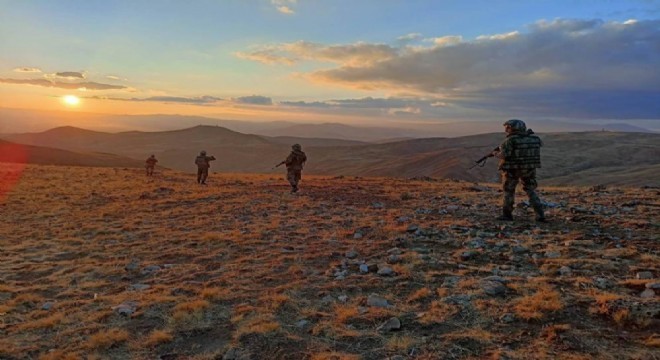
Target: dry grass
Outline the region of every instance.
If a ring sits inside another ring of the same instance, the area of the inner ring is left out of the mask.
[[[152,359],[176,350],[183,359],[220,359],[228,347],[242,348],[256,358],[355,359],[369,357],[382,359],[414,350],[420,359],[455,358],[459,359],[504,358],[523,359],[531,353],[547,358],[639,358],[658,350],[652,315],[643,315],[657,306],[657,299],[640,299],[638,294],[650,280],[634,280],[636,271],[657,268],[657,216],[642,207],[613,216],[572,214],[568,207],[616,204],[641,199],[651,203],[657,194],[651,189],[619,189],[597,194],[581,188],[542,188],[542,199],[556,203],[564,201],[571,206],[551,209],[552,223],[537,226],[523,209],[516,209],[516,222],[505,225],[492,220],[502,196],[494,190],[474,191],[471,183],[448,181],[414,181],[402,179],[305,176],[301,194],[291,196],[280,176],[213,174],[209,187],[197,187],[191,175],[165,171],[153,179],[145,179],[141,170],[74,168],[27,166],[25,176],[3,201],[0,228],[3,260],[0,264],[0,358],[87,359],[123,358]],[[401,252],[392,277],[359,273],[359,263],[387,264],[389,250],[396,246]],[[482,279],[499,270],[507,280],[507,294],[489,297],[482,288]],[[473,260],[459,258],[477,236],[487,243]],[[400,332],[376,331],[378,326],[394,316],[403,323]],[[371,293],[387,298],[392,307],[382,308],[366,305]],[[134,303],[134,314],[119,315],[114,306]],[[575,273],[562,277],[554,271],[568,264]],[[594,278],[605,277],[611,284],[601,290]],[[586,326],[577,344],[565,342]],[[560,251],[561,258],[546,259],[548,250]],[[630,334],[625,339],[611,336],[612,329]],[[517,255],[510,247],[523,245],[527,251]],[[514,314],[511,323],[500,319],[505,312]],[[344,254],[354,249],[359,257],[349,260]],[[160,270],[147,274],[143,269],[156,264]],[[499,344],[516,344],[505,350],[497,351]],[[41,310],[46,301],[56,304],[49,310]],[[422,234],[406,231],[414,223]],[[149,289],[135,290],[137,284],[149,285]],[[451,206],[459,207],[446,213],[440,211]],[[135,261],[135,270],[124,269]],[[359,229],[364,237],[353,237]],[[401,193],[412,195],[402,201]],[[614,247],[621,238],[622,249]]]
[[[90,337],[86,344],[86,348],[93,350],[102,350],[107,349],[118,344],[124,343],[129,339],[130,335],[126,330],[113,328],[108,330],[97,333],[91,336]]]
[[[539,288],[535,294],[523,297],[515,301],[514,310],[517,316],[526,320],[542,318],[546,312],[558,311],[563,308],[560,293],[548,286],[543,287]]]

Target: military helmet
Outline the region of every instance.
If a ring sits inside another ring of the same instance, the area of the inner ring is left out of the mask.
[[[204,150],[203,149],[200,153],[200,155],[206,155],[206,151]]]
[[[302,148],[300,144],[294,144],[293,146],[292,144],[292,149],[295,150],[296,150],[300,151]]]
[[[518,132],[522,132],[526,131],[526,124],[521,120],[516,119],[512,119],[507,121],[502,125],[504,126],[508,126],[514,131]]]

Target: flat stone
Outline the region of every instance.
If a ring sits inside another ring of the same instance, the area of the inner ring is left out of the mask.
[[[141,275],[146,275],[151,274],[157,272],[161,270],[161,267],[157,265],[150,265],[142,269],[141,273],[143,274]]]
[[[508,280],[503,277],[495,275],[491,276],[489,276],[483,279],[485,281],[493,281],[498,282],[504,284],[508,282]]]
[[[42,305],[41,309],[47,311],[51,310],[54,305],[54,302],[47,302]]]
[[[561,257],[561,253],[558,251],[546,251],[544,255],[545,255],[546,258],[554,259],[555,258],[559,258]]]

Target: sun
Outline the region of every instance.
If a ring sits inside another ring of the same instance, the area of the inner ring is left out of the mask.
[[[80,98],[76,96],[72,95],[67,95],[63,96],[63,101],[66,105],[73,106],[77,106],[80,102]]]

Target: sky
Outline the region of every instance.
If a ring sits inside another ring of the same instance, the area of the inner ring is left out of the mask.
[[[9,108],[116,114],[183,114],[242,120],[278,120],[383,124],[519,118],[534,119],[633,121],[660,121],[660,0],[197,0],[115,0],[0,0],[0,108]]]

